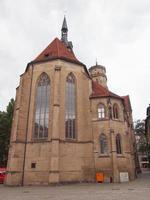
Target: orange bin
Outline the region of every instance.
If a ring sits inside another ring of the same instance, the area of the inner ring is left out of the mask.
[[[102,183],[104,182],[104,173],[102,173],[98,172],[97,174],[96,172],[96,181]]]

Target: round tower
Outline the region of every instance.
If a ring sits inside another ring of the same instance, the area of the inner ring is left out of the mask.
[[[107,83],[106,68],[104,66],[100,65],[99,66],[96,62],[96,65],[91,67],[89,70],[92,80],[96,81],[104,87],[107,88]]]

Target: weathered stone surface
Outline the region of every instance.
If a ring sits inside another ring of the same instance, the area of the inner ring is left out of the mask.
[[[16,95],[16,102],[12,129],[11,142],[9,154],[8,169],[9,173],[6,180],[6,185],[22,185],[22,180],[25,185],[42,185],[63,182],[91,182],[95,181],[95,172],[103,172],[107,178],[112,177],[114,182],[119,182],[119,172],[128,172],[130,180],[135,179],[135,174],[134,151],[133,147],[134,139],[132,127],[127,125],[124,116],[124,105],[122,99],[114,98],[109,97],[112,105],[116,103],[119,109],[119,120],[109,119],[108,101],[108,97],[90,99],[89,97],[92,93],[92,82],[85,71],[85,68],[81,65],[71,63],[57,59],[57,60],[39,63],[29,66],[27,71],[21,76],[20,83]],[[50,78],[51,97],[50,95],[50,105],[49,124],[48,139],[39,141],[33,140],[34,127],[35,101],[37,84],[39,77],[44,71]],[[65,93],[66,79],[69,73],[73,73],[75,77],[76,87],[76,111],[77,115],[76,124],[76,140],[67,140],[65,137]],[[100,144],[99,139],[101,132],[106,135],[108,143],[108,155],[100,155]],[[106,116],[103,120],[98,119],[97,110],[99,102],[100,103],[104,104],[106,109]],[[118,132],[121,136],[122,154],[117,156],[115,139]],[[30,168],[33,162],[36,166],[35,169]],[[24,181],[22,179],[23,167],[24,169]],[[132,124],[132,117],[129,122]],[[27,142],[25,151],[25,141]],[[25,163],[24,160],[24,154],[25,156]]]

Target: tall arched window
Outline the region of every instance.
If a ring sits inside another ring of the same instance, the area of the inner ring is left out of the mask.
[[[101,119],[105,118],[105,106],[103,104],[99,104],[98,107],[98,118]]]
[[[100,153],[103,154],[107,154],[108,152],[107,138],[106,138],[105,134],[101,134],[100,137]]]
[[[121,138],[120,134],[117,134],[116,137],[116,150],[117,154],[122,154],[121,142]]]
[[[75,84],[75,79],[73,75],[74,74],[69,74],[66,80],[66,104],[65,121],[65,128],[66,138],[71,139],[75,139],[76,135],[76,130],[75,126],[76,122],[76,98],[75,89],[76,91]]]
[[[119,105],[115,104],[113,106],[113,115],[114,119],[119,119],[119,111],[118,106]]]
[[[34,138],[39,139],[44,139],[48,137],[48,131],[49,113],[49,109],[50,101],[49,103],[50,97],[50,80],[47,74],[46,73],[42,73],[38,81],[37,85],[35,105],[35,117],[34,134]]]

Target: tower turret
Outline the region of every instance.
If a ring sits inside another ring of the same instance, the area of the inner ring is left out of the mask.
[[[68,49],[72,51],[73,47],[72,42],[70,41],[68,41],[68,29],[67,25],[66,18],[64,15],[64,18],[61,30],[61,40],[65,45]]]
[[[99,66],[96,62],[96,65],[91,67],[89,70],[90,74],[92,78],[92,80],[96,81],[104,87],[107,88],[107,83],[106,68],[104,66],[100,65]]]

